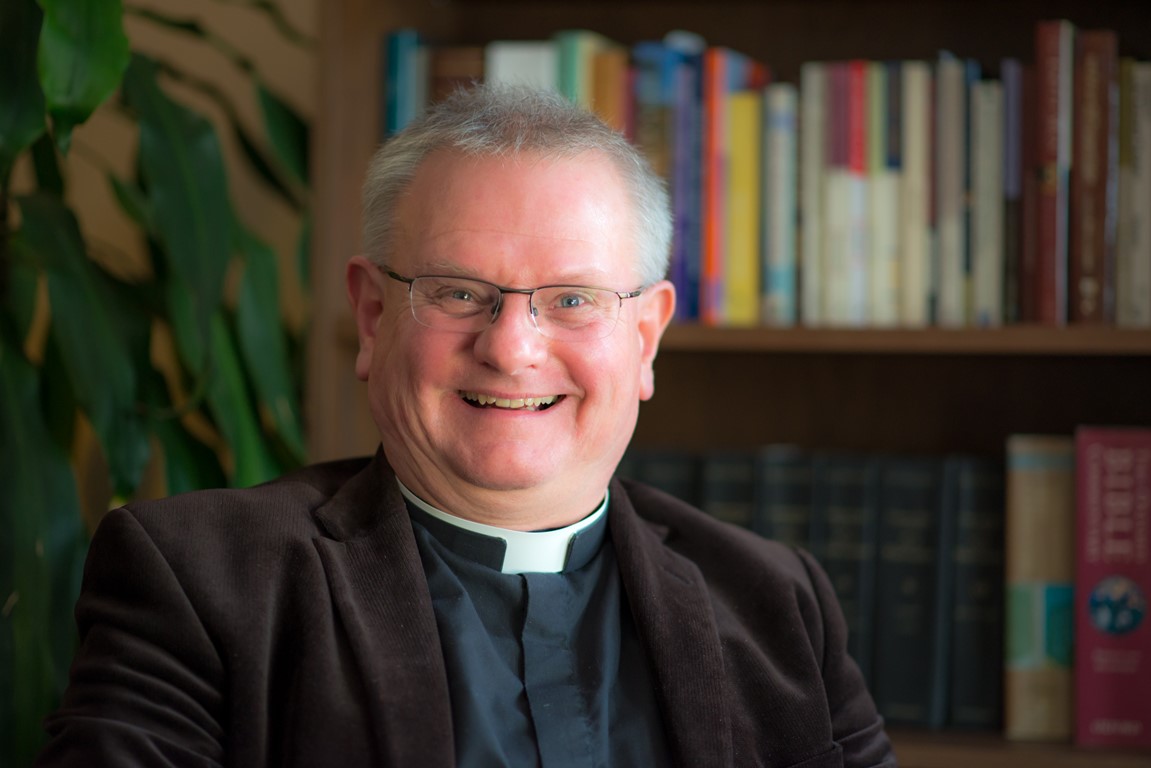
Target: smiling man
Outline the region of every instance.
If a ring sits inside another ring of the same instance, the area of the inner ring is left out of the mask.
[[[666,192],[636,150],[590,115],[554,95],[479,87],[457,94],[383,146],[371,163],[365,188],[365,253],[349,261],[346,280],[360,340],[355,372],[365,382],[382,445],[374,458],[315,466],[255,489],[200,492],[116,510],[105,518],[93,542],[77,613],[82,640],[63,706],[46,724],[51,736],[40,765],[419,766],[704,766],[895,766],[889,743],[858,669],[846,654],[846,630],[831,587],[811,556],[724,524],[657,490],[613,477],[636,423],[640,402],[654,395],[653,362],[676,299],[666,273],[671,226]]]

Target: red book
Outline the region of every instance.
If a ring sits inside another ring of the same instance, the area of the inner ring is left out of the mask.
[[[1076,433],[1077,506],[1075,607],[1075,741],[1080,745],[1151,749],[1151,617],[1147,613],[1151,582],[1151,429],[1082,427]]]
[[[1035,40],[1036,140],[1038,169],[1036,262],[1037,272],[1037,322],[1050,325],[1063,325],[1067,318],[1067,297],[1069,186],[1071,154],[1074,38],[1076,29],[1067,20],[1045,20],[1037,23]]]
[[[1070,199],[1070,226],[1068,302],[1070,321],[1074,323],[1111,324],[1115,321],[1115,287],[1114,278],[1118,225],[1118,125],[1119,121],[1118,76],[1119,64],[1117,34],[1112,30],[1083,30],[1078,35],[1074,79],[1074,117]]]
[[[726,224],[728,172],[730,162],[728,96],[735,91],[762,89],[770,79],[770,73],[765,65],[736,50],[713,45],[704,51],[702,59],[702,88],[701,227],[700,322],[707,325],[717,325],[724,322],[723,290],[727,244]]]
[[[1036,144],[1035,89],[1035,69],[1033,65],[1024,65],[1022,75],[1022,99],[1021,130],[1023,138],[1021,150],[1023,168],[1021,193],[1019,274],[1017,286],[1018,318],[1021,323],[1038,323],[1038,267],[1037,246],[1038,232],[1037,217],[1039,182],[1038,153]]]
[[[726,187],[726,137],[727,129],[725,104],[729,77],[727,49],[712,46],[703,53],[702,140],[701,172],[702,178],[701,203],[701,236],[700,321],[706,325],[718,325],[722,316],[722,294],[724,239],[724,191]]]

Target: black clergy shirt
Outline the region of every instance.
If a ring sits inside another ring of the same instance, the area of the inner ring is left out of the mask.
[[[554,568],[506,573],[532,563],[532,537],[469,523],[429,507],[401,485],[406,498],[431,595],[447,670],[457,765],[461,767],[538,766],[545,768],[590,768],[594,766],[664,766],[670,763],[652,675],[623,592],[607,522],[606,503],[585,520],[569,528],[544,534],[558,554]]]

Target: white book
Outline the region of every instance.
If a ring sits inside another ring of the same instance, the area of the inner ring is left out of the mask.
[[[967,89],[965,69],[962,61],[946,53],[938,59],[936,74],[937,96],[936,100],[935,183],[937,254],[933,283],[936,300],[936,322],[942,326],[962,326],[968,323],[967,301],[968,279],[966,259],[967,241],[965,205],[967,161],[966,133],[967,119]]]
[[[498,40],[488,43],[485,48],[484,77],[485,82],[492,83],[524,85],[533,88],[559,91],[558,51],[553,40]]]
[[[1004,97],[1002,83],[986,79],[971,85],[971,171],[972,203],[971,250],[973,297],[973,324],[983,327],[1001,326],[1003,322],[1005,257],[1004,252],[1004,180],[1003,139]]]
[[[870,315],[871,282],[872,260],[871,255],[870,180],[866,170],[850,169],[847,176],[847,204],[848,220],[846,264],[848,270],[846,284],[843,323],[852,327],[868,326]]]
[[[410,110],[414,118],[422,117],[428,106],[429,98],[430,74],[430,49],[425,45],[421,45],[415,52],[412,63],[414,74],[410,93],[411,103]]]
[[[800,296],[800,319],[803,325],[813,327],[824,324],[826,302],[824,298],[825,225],[824,206],[826,195],[825,185],[827,80],[826,65],[821,62],[807,62],[801,66],[799,102],[800,114],[799,168],[800,220],[800,255],[799,274]]]
[[[1117,324],[1124,327],[1151,327],[1151,62],[1124,60],[1122,64],[1123,85],[1120,91],[1126,103],[1121,106],[1118,227],[1116,270]]]
[[[827,122],[835,124],[834,143],[825,159],[826,179],[824,206],[825,256],[823,274],[825,293],[824,319],[826,324],[842,327],[861,327],[868,323],[870,224],[868,210],[868,188],[866,146],[866,103],[867,97],[866,64],[859,60],[832,63],[828,71],[829,92],[835,96],[827,103]]]
[[[763,324],[782,327],[793,326],[798,322],[798,314],[797,185],[798,143],[797,125],[799,104],[798,92],[794,84],[779,82],[766,87],[765,94],[764,208],[762,241],[764,245],[764,293],[761,305]]]
[[[929,324],[931,303],[930,264],[932,250],[930,209],[931,185],[930,175],[932,70],[926,61],[910,60],[901,63],[902,87],[902,169],[899,194],[901,231],[899,239],[900,263],[900,325],[921,328]]]
[[[867,130],[869,149],[868,167],[869,261],[868,273],[869,279],[868,316],[870,325],[880,327],[897,326],[899,319],[899,163],[898,150],[891,146],[892,132],[889,127],[893,111],[899,106],[898,95],[892,91],[899,88],[899,65],[873,62],[868,65],[868,125]]]
[[[850,201],[852,186],[849,170],[840,166],[830,166],[825,169],[823,186],[825,194],[822,204],[824,224],[824,244],[822,270],[823,313],[821,325],[834,326],[844,326],[849,324],[848,306],[850,301],[849,276]]]

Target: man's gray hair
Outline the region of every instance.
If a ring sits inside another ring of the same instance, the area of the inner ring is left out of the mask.
[[[386,261],[397,207],[422,161],[436,150],[449,150],[472,156],[506,156],[529,152],[551,158],[571,158],[587,152],[600,152],[612,162],[622,179],[633,202],[635,226],[634,238],[640,279],[646,286],[661,279],[667,274],[673,224],[665,182],[654,173],[644,156],[622,136],[591,114],[558,94],[519,87],[482,85],[457,91],[384,143],[369,164],[363,191],[364,246],[368,257],[380,264]]]

